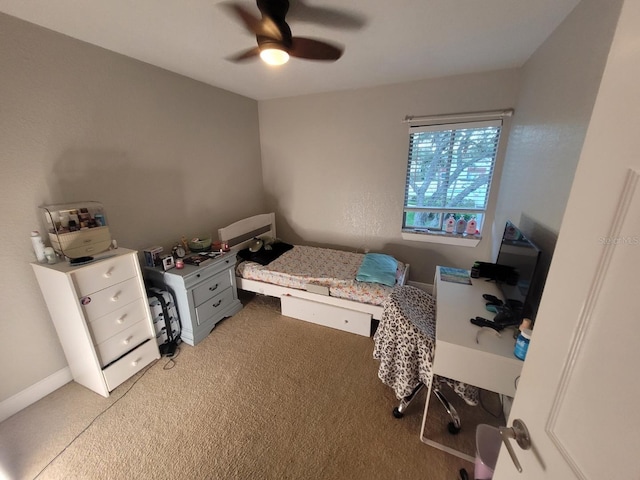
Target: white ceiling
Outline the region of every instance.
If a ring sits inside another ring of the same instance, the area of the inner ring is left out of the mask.
[[[343,45],[346,52],[337,62],[331,63],[294,59],[282,67],[269,67],[258,60],[236,65],[225,58],[255,45],[255,37],[246,31],[222,4],[224,0],[0,0],[0,11],[73,37],[230,91],[259,100],[404,82],[423,79],[521,66],[577,4],[579,0],[385,0],[290,0],[291,6],[287,19],[294,35],[322,39]],[[336,9],[349,13],[364,25],[348,28],[318,24],[311,20],[319,18],[318,7]],[[260,16],[254,1],[248,0],[236,1]]]

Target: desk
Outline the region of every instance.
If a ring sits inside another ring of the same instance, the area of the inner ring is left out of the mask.
[[[478,316],[492,319],[492,314],[485,309],[486,300],[481,295],[490,294],[502,299],[502,294],[497,286],[483,278],[471,279],[472,285],[443,281],[440,274],[441,267],[437,267],[434,282],[434,295],[436,299],[436,340],[433,373],[445,377],[463,382],[487,390],[513,397],[516,390],[516,383],[524,363],[513,354],[515,342],[511,329],[505,329],[499,337],[491,328],[481,328],[470,323],[469,319]],[[425,435],[425,427],[431,393],[431,385],[429,385],[424,410],[420,438],[425,443],[470,461],[475,461],[472,457],[430,440]]]

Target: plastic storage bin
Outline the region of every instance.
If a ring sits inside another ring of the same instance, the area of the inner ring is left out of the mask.
[[[111,237],[103,205],[99,202],[89,201],[71,203],[47,205],[41,206],[51,245],[56,252],[70,259],[77,259],[94,255],[108,250],[111,245]]]

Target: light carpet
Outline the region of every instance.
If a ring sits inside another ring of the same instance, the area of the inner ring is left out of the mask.
[[[378,362],[372,358],[373,340],[282,316],[277,298],[243,296],[244,310],[220,323],[204,341],[194,347],[183,344],[174,360],[163,358],[120,386],[106,399],[73,382],[61,388],[0,424],[0,477],[14,479],[352,479],[458,479],[461,467],[468,470],[472,479],[473,464],[422,443],[419,438],[425,394],[418,395],[402,419],[393,418],[392,410],[398,403],[391,389],[382,384],[377,377]],[[445,433],[448,419],[434,396],[431,402],[427,428],[432,438],[438,438],[473,455],[476,423],[504,424],[497,396],[483,391],[484,407],[469,407],[452,394],[448,396],[463,418],[463,431],[455,438]]]

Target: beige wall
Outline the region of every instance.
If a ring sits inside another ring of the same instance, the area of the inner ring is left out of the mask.
[[[575,9],[528,61],[522,69],[522,82],[513,119],[497,204],[495,229],[498,236],[507,218],[519,224],[525,232],[543,251],[542,263],[544,270],[548,268],[572,183],[616,25],[622,1],[582,0]]]
[[[432,283],[436,264],[445,264],[469,268],[475,259],[489,259],[491,238],[486,236],[476,248],[446,246],[401,240],[401,230],[407,157],[408,127],[402,121],[406,115],[422,115],[504,109],[515,106],[518,86],[518,70],[506,70],[481,74],[460,76],[396,85],[265,101],[259,103],[264,182],[269,203],[276,212],[279,234],[284,240],[352,249],[388,252],[411,264],[411,280]]]
[[[518,221],[521,215],[526,215],[555,232],[559,230],[570,189],[619,13],[621,1],[583,0],[559,27],[528,61],[522,70],[522,85],[518,96],[499,197],[498,215],[500,222],[508,218]]]
[[[264,203],[259,142],[257,102],[133,60],[0,14],[0,165],[2,176],[0,223],[0,253],[3,267],[0,279],[0,330],[3,334],[3,356],[8,363],[0,372],[0,402],[67,366],[64,357],[29,263],[34,260],[29,238],[30,230],[42,228],[37,206],[46,203],[92,199],[104,202],[113,235],[121,246],[138,249],[157,244],[168,248],[183,235],[193,236],[209,232],[245,216],[262,212]]]

